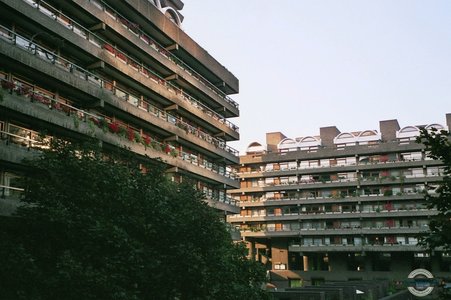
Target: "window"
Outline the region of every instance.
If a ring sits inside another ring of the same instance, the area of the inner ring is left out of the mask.
[[[406,161],[415,161],[422,160],[422,153],[420,152],[410,152],[408,153],[401,153],[400,158],[401,160]]]
[[[265,178],[265,185],[274,185],[274,178],[270,177],[271,178]]]

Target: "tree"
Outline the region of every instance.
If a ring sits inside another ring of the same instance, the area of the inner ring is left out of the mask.
[[[262,299],[267,296],[261,289],[265,276],[264,269],[257,263],[246,259],[243,246],[233,244],[229,234],[215,212],[202,201],[202,194],[195,190],[190,183],[174,184],[165,177],[162,165],[158,163],[148,166],[145,175],[138,167],[135,159],[124,154],[104,156],[96,146],[79,146],[63,141],[55,141],[49,151],[44,151],[40,158],[29,163],[34,171],[25,178],[25,193],[21,205],[14,216],[1,219],[0,234],[0,299],[217,299]]]
[[[428,209],[437,209],[438,214],[433,216],[429,224],[430,230],[420,238],[421,244],[426,246],[433,250],[441,246],[445,252],[451,250],[451,176],[451,145],[449,132],[444,130],[439,131],[433,127],[431,131],[423,129],[417,141],[424,144],[429,157],[443,162],[444,168],[443,181],[435,191],[437,195],[426,193],[425,197]]]

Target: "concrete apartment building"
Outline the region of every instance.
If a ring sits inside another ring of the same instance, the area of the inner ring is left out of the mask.
[[[55,136],[79,141],[93,135],[106,150],[125,146],[138,155],[143,163],[159,158],[166,164],[168,176],[178,183],[185,178],[194,179],[199,189],[205,192],[207,202],[224,214],[240,212],[233,200],[226,195],[226,189],[239,187],[239,183],[231,167],[239,162],[238,152],[226,144],[239,138],[239,129],[228,118],[239,117],[239,105],[228,96],[239,91],[239,80],[181,29],[183,3],[179,0],[78,0],[68,1],[46,0],[0,0],[0,101],[0,206],[2,213],[10,213],[22,189],[17,180],[23,173],[22,159],[35,155],[43,145],[41,135],[45,139]]]
[[[400,126],[397,120],[380,121],[380,130],[368,130],[352,132],[341,132],[334,126],[320,128],[319,136],[307,136],[294,139],[288,138],[279,132],[267,133],[265,145],[255,142],[250,144],[245,155],[240,157],[240,189],[231,190],[231,195],[240,202],[241,211],[239,215],[228,216],[228,221],[241,231],[241,236],[248,244],[251,257],[266,264],[271,272],[272,281],[278,283],[279,287],[296,286],[301,279],[312,284],[333,280],[372,280],[377,279],[404,280],[411,271],[417,268],[429,269],[436,277],[449,276],[451,269],[451,258],[449,254],[437,251],[431,256],[417,244],[417,234],[428,229],[428,219],[437,212],[423,207],[424,192],[427,185],[433,190],[442,179],[442,162],[429,159],[422,146],[414,141],[421,128],[451,129],[451,114],[446,114],[446,123],[415,126]]]

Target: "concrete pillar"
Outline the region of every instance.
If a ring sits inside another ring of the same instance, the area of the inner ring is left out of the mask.
[[[451,131],[451,113],[447,113],[446,116],[446,124],[448,128],[448,131]]]

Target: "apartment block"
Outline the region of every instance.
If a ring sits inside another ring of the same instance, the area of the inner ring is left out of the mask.
[[[378,130],[369,130],[342,132],[335,126],[320,128],[319,135],[289,138],[279,132],[266,133],[266,145],[255,141],[248,146],[246,155],[240,157],[240,188],[230,191],[235,200],[239,201],[241,210],[240,214],[228,216],[228,221],[241,231],[242,239],[247,242],[251,258],[266,264],[271,273],[272,281],[280,287],[299,285],[300,280],[313,284],[337,280],[366,280],[385,279],[402,281],[415,268],[428,268],[437,278],[451,272],[451,256],[439,250],[431,254],[418,245],[418,234],[428,230],[429,219],[438,212],[424,207],[424,193],[433,193],[442,180],[443,170],[442,162],[430,159],[421,144],[415,142],[421,128],[449,129],[451,124],[451,114],[447,114],[444,125],[437,123],[418,125],[400,126],[397,120],[380,121]]]
[[[137,0],[129,1],[107,0],[78,0],[68,1],[46,0],[0,0],[0,150],[0,210],[4,215],[12,212],[23,189],[18,180],[26,170],[21,159],[35,156],[44,145],[43,141],[52,137],[62,137],[70,140],[97,139],[105,150],[124,147],[136,154],[143,164],[159,159],[166,165],[168,175],[173,181],[180,182],[187,178],[194,181],[198,188],[205,193],[206,201],[223,215],[239,212],[239,207],[226,193],[227,189],[240,187],[232,165],[239,163],[238,152],[227,144],[239,139],[239,129],[230,119],[239,116],[239,105],[229,96],[239,92],[239,80],[197,43],[182,28],[183,16],[180,11],[184,4],[179,0]]]

